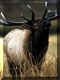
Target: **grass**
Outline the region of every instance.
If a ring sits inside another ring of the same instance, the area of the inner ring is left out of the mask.
[[[37,66],[34,66],[34,65],[28,65],[28,69],[26,68],[26,65],[24,69],[24,74],[22,73],[21,76],[26,76],[29,77],[29,76],[37,76],[37,77],[40,76],[40,77],[47,77],[48,75],[49,77],[56,77],[57,76],[57,35],[50,35],[50,37],[49,37],[49,47],[48,47],[48,51],[47,52],[44,59],[43,64],[39,65],[39,68]],[[2,43],[0,44],[0,65],[2,65],[0,66],[0,76],[2,76],[2,73],[3,73],[3,38],[0,38],[0,43]],[[8,68],[7,60],[5,54],[4,54],[4,74],[6,76],[8,75],[9,77],[10,74]],[[40,69],[39,69],[40,68]]]
[[[3,39],[2,38],[0,38],[0,76],[2,76],[3,73]],[[0,78],[1,78],[1,77]]]

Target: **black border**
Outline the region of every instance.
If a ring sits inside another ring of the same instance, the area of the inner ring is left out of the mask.
[[[57,69],[59,80],[60,78],[60,49],[59,44],[60,46],[60,40],[59,42],[60,38],[59,40],[60,36],[60,20],[59,18],[57,25],[58,29],[57,30],[57,58],[58,56],[57,61]],[[57,5],[57,12],[59,16],[60,14],[60,0],[58,0]]]

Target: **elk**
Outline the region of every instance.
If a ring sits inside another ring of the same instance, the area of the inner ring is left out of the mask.
[[[36,64],[40,62],[41,58],[42,59],[46,52],[48,48],[49,40],[48,42],[49,36],[49,32],[51,24],[51,22],[50,24],[51,20],[53,20],[57,18],[57,16],[52,16],[54,17],[49,16],[51,17],[47,16],[46,18],[47,9],[47,7],[44,13],[43,17],[37,20],[35,20],[35,14],[33,10],[31,8],[32,14],[32,20],[27,20],[29,19],[23,18],[27,21],[25,22],[19,22],[9,21],[3,18],[3,20],[0,20],[0,24],[2,24],[6,26],[7,25],[11,26],[16,25],[20,26],[21,25],[22,27],[22,24],[24,28],[23,30],[17,29],[13,30],[10,32],[5,36],[3,46],[4,44],[4,50],[6,54],[9,65],[10,68],[13,68],[15,66],[17,66],[17,70],[18,68],[17,72],[18,76],[20,73],[19,68],[20,70],[20,65],[24,60],[24,56],[26,55],[26,51],[28,55],[30,51],[30,53],[31,53],[33,57],[32,56],[32,60],[33,64]],[[13,73],[10,69],[10,71],[13,76],[15,73],[14,69],[13,69]],[[35,62],[36,59],[36,63]]]

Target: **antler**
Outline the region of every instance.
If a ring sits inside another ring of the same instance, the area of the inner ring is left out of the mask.
[[[25,20],[21,22],[11,21],[7,20],[3,13],[2,11],[1,13],[2,19],[0,19],[0,24],[9,26],[13,26],[16,25],[14,26],[18,25],[16,26],[20,25],[19,26],[24,24],[28,24],[30,21],[34,21],[35,19],[35,14],[30,5],[28,3],[27,7],[31,10],[32,14],[32,20],[30,20],[26,18],[23,16],[19,17],[24,19]]]
[[[27,7],[31,10],[32,14],[32,21],[36,20],[35,19],[35,14],[31,6],[28,4]]]
[[[49,21],[56,20],[54,19],[59,19],[60,17],[60,15],[58,15],[57,10],[54,14],[52,13],[54,15],[50,15],[50,18],[48,15],[47,20]]]
[[[60,15],[56,16],[54,16],[49,18],[48,21],[53,21],[51,20],[59,19],[60,17]]]
[[[42,18],[44,19],[46,15],[47,11],[47,2],[46,0],[45,5],[46,8]]]
[[[47,8],[46,8],[42,18],[44,19],[46,15],[47,11]]]
[[[0,19],[0,24],[6,25],[8,26],[12,26],[16,25],[14,26],[18,25],[22,25],[28,22],[29,20],[23,16],[19,17],[24,19],[25,20],[21,22],[11,21],[6,20],[6,18],[3,13],[2,11],[1,13],[2,19]]]

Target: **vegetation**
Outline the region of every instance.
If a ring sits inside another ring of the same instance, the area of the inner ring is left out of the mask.
[[[44,58],[43,57],[42,64],[39,64],[38,67],[31,64],[28,65],[28,64],[24,63],[25,66],[24,65],[23,72],[21,72],[21,75],[20,75],[21,77],[28,77],[30,76],[33,77],[36,76],[36,77],[41,76],[42,77],[42,76],[45,76],[46,77],[46,76],[54,77],[55,76],[56,77],[57,76],[57,36],[56,35],[53,35],[52,36],[50,35],[50,37],[49,37],[49,47],[48,47],[48,50]],[[0,65],[3,65],[2,62],[4,60],[4,67],[3,66],[0,66],[0,74],[2,73],[3,68],[4,68],[4,72],[3,73],[4,73],[4,76],[11,76],[9,72],[9,68],[8,69],[7,58],[6,58],[6,55],[4,54],[4,57],[3,57],[4,59],[2,59],[2,57],[3,55],[2,54],[3,54],[3,38],[0,38],[0,42],[2,40],[2,42],[0,46],[0,51],[2,52],[0,53]],[[1,75],[0,76],[1,76]]]

